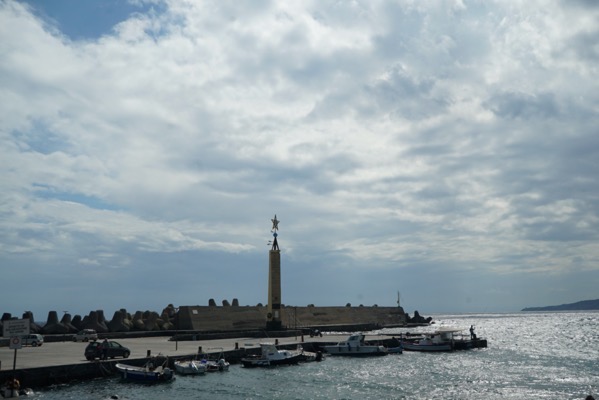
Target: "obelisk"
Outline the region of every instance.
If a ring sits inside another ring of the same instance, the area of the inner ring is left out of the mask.
[[[273,238],[271,250],[269,252],[269,267],[268,290],[268,300],[267,313],[266,330],[282,330],[281,313],[281,264],[280,251],[277,238],[278,224],[280,222],[275,215],[274,219],[271,219],[273,225],[271,231],[273,234]]]

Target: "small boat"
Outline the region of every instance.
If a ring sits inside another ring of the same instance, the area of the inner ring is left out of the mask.
[[[206,372],[220,372],[229,370],[230,363],[225,360],[224,356],[224,352],[221,347],[221,351],[219,355],[217,360],[210,359],[206,358],[206,354],[203,359],[199,362],[206,367]]]
[[[162,382],[174,380],[174,371],[168,367],[168,357],[161,357],[165,360],[161,363],[155,362],[161,359],[157,357],[148,362],[143,366],[139,367],[120,363],[116,363],[115,367],[121,374],[122,378],[127,381],[146,382]]]
[[[280,365],[288,365],[297,364],[302,361],[307,361],[308,359],[303,355],[303,351],[293,350],[279,350],[274,344],[266,343],[260,344],[262,354],[254,356],[248,356],[241,359],[243,366],[247,368],[260,367],[268,367]]]
[[[207,366],[199,360],[179,360],[174,362],[174,366],[177,373],[184,375],[198,375],[205,374],[207,370]]]
[[[435,342],[434,338],[426,337],[426,338],[413,342],[402,342],[403,348],[407,351],[437,352],[450,351],[454,350],[451,343],[439,342]]]
[[[300,362],[310,362],[315,361],[319,362],[324,360],[324,356],[322,352],[320,351],[315,352],[305,351],[301,345],[298,345],[298,351],[301,353]]]
[[[365,335],[361,333],[349,335],[347,340],[339,342],[335,345],[322,346],[324,350],[331,355],[348,356],[364,356],[387,355],[389,350],[386,347],[378,345],[371,345],[364,343]]]
[[[228,371],[229,369],[230,363],[228,362],[223,358],[219,358],[218,360],[203,360],[200,362],[206,366],[206,371],[209,372],[219,372]]]
[[[404,350],[409,351],[436,352],[441,352],[452,351],[455,349],[461,349],[472,348],[468,346],[470,341],[456,336],[457,333],[463,331],[463,329],[451,328],[442,328],[431,334],[426,334],[422,337],[418,339],[404,340],[401,343]]]

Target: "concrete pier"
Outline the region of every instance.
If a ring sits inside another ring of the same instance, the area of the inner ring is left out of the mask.
[[[305,345],[306,350],[311,350],[321,345],[338,342],[347,338],[347,334],[328,334],[323,337],[299,336],[259,338],[245,337],[203,340],[171,341],[169,336],[161,336],[113,339],[131,350],[131,356],[127,359],[120,358],[104,361],[87,361],[83,355],[87,343],[67,341],[61,342],[49,341],[38,347],[27,347],[17,350],[16,369],[16,376],[21,383],[21,387],[30,387],[34,388],[80,380],[111,376],[116,373],[114,366],[118,361],[133,365],[143,365],[148,359],[148,354],[168,356],[171,362],[181,358],[191,358],[199,353],[217,356],[222,350],[227,360],[234,363],[247,354],[256,354],[260,352],[259,343],[268,342],[277,344],[282,347],[287,346],[295,347],[299,344]],[[0,347],[0,384],[13,377],[13,368],[14,350],[7,347]],[[382,342],[389,340],[387,336],[368,335],[366,339]]]

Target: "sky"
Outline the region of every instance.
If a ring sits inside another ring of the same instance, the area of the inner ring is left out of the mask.
[[[599,297],[599,2],[578,0],[491,0],[217,1],[176,0],[86,1],[0,0],[0,271],[0,312],[19,316],[31,310],[36,320],[45,320],[49,311],[83,316],[101,308],[109,318],[118,309],[160,311],[168,305],[200,305],[237,299],[241,305],[266,304],[272,217],[278,216],[281,265],[282,303],[289,306],[397,305],[398,291],[404,310],[424,315],[442,313],[516,312],[525,307],[562,304]]]

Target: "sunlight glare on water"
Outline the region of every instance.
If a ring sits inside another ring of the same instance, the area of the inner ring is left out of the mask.
[[[537,313],[446,315],[435,316],[436,324],[426,328],[388,329],[376,332],[394,335],[407,332],[432,331],[442,326],[466,328],[475,324],[477,336],[488,339],[488,348],[437,354],[408,352],[370,358],[345,358],[327,357],[324,362],[266,369],[246,369],[234,364],[228,372],[192,377],[179,376],[174,382],[150,386],[121,382],[117,377],[43,389],[34,396],[46,400],[85,399],[107,399],[116,394],[121,400],[156,399],[348,399],[584,399],[589,393],[597,397],[599,385],[599,312],[582,312],[577,313]]]

